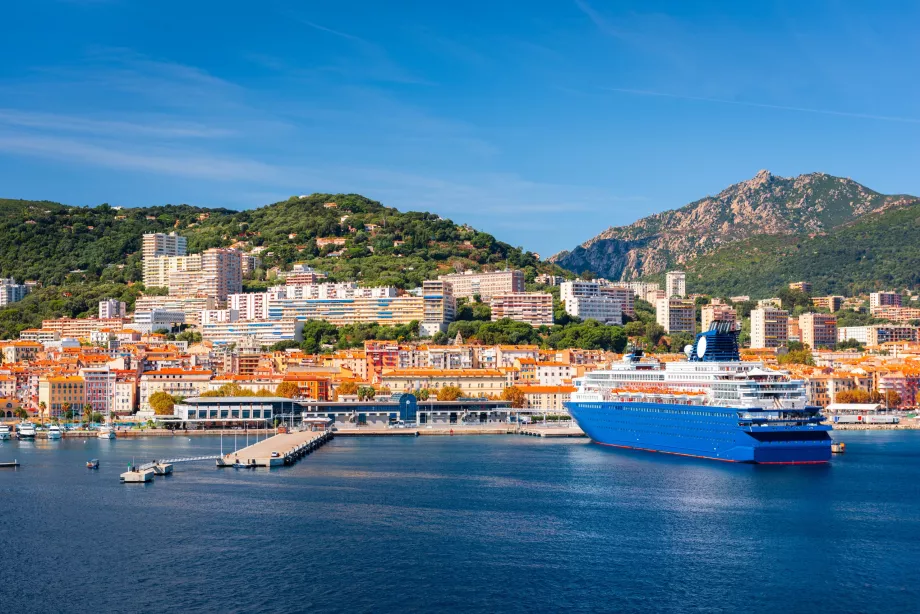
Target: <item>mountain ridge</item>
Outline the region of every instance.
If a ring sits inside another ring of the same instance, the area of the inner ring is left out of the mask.
[[[868,215],[920,203],[920,199],[910,195],[884,195],[847,178],[835,177],[825,173],[812,173],[786,178],[762,170],[752,178],[729,186],[713,196],[708,196],[678,208],[644,217],[630,225],[611,227],[573,249],[554,255],[549,261],[579,273],[587,271],[616,280],[627,280],[660,273],[671,267],[684,266],[696,258],[735,242],[762,235],[817,236]]]

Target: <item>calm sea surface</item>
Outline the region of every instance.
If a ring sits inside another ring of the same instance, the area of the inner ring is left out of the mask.
[[[337,439],[291,468],[252,471],[218,470],[210,463],[177,465],[175,475],[147,485],[121,485],[118,476],[130,461],[216,453],[220,444],[217,438],[1,443],[0,460],[20,459],[22,469],[0,471],[0,612],[295,612],[299,611],[388,612],[435,611],[522,612],[548,611],[913,612],[920,610],[920,432],[836,432],[849,448],[828,467],[756,467],[617,450],[582,442],[509,436]],[[84,468],[88,458],[100,458],[99,472]]]

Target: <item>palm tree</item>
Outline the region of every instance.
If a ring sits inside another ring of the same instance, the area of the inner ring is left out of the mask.
[[[46,413],[47,406],[45,402],[40,402],[39,405],[39,413],[41,424],[44,425],[44,417]]]
[[[70,403],[64,402],[66,403],[61,404],[61,409],[62,411],[65,415],[70,412],[71,407]]]
[[[93,418],[93,406],[90,404],[85,404],[83,407],[83,413],[84,419],[87,423],[91,423]]]

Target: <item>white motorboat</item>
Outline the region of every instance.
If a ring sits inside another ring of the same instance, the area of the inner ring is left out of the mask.
[[[0,425],[0,440],[7,440],[11,439],[11,430],[9,426],[5,425]]]
[[[20,439],[34,439],[36,435],[36,430],[34,424],[28,421],[21,421],[17,426],[17,437]]]
[[[98,439],[115,439],[116,435],[114,429],[108,425],[104,425],[98,428],[97,435]]]
[[[62,438],[62,434],[63,432],[60,426],[56,425],[50,425],[47,430],[47,438],[50,440],[58,440]]]

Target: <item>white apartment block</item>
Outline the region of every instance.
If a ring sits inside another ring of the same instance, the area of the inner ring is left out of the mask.
[[[0,280],[0,308],[22,300],[30,292],[30,286],[23,284],[17,284],[14,278],[4,278]]]
[[[203,325],[221,323],[230,323],[240,321],[240,311],[230,308],[227,309],[203,310],[200,316],[200,324]]]
[[[552,294],[515,292],[493,295],[490,302],[491,312],[491,320],[495,321],[508,318],[515,321],[523,322],[535,327],[553,325],[553,299]]]
[[[758,308],[751,311],[751,348],[758,349],[779,347],[786,344],[788,337],[788,311],[768,306]]]
[[[135,315],[140,312],[150,311],[154,309],[161,309],[169,311],[182,311],[185,315],[185,323],[196,325],[200,322],[200,313],[204,310],[217,308],[218,303],[215,297],[182,297],[160,296],[145,296],[137,299],[135,303]]]
[[[677,298],[660,298],[656,304],[656,321],[664,328],[667,333],[684,332],[692,334],[696,332],[695,304],[693,300]]]
[[[605,324],[622,324],[622,301],[604,296],[589,296],[585,297],[570,298],[565,301],[566,312],[570,315],[585,320],[592,319]]]
[[[145,333],[149,333],[164,329],[171,331],[177,326],[181,324],[185,324],[185,313],[182,311],[173,311],[162,309],[153,309],[149,311],[135,312],[134,317],[134,322],[125,327]]]
[[[837,341],[842,342],[850,340],[854,340],[866,346],[876,346],[890,342],[914,342],[918,340],[918,327],[904,325],[878,324],[869,326],[841,327],[837,328]]]
[[[666,274],[666,281],[665,286],[666,298],[677,297],[686,297],[686,276],[684,272],[680,271],[671,271]]]
[[[114,299],[105,299],[99,302],[98,307],[98,318],[110,318],[125,317],[127,314],[127,308],[125,302]]]
[[[164,256],[184,256],[187,252],[187,239],[173,232],[168,234],[160,233],[148,233],[143,235],[142,242],[142,256],[144,260]]]
[[[268,318],[269,292],[261,292],[259,293],[237,293],[229,295],[228,300],[228,307],[233,310],[237,311],[239,315],[239,319],[248,320],[260,320]]]
[[[519,270],[505,270],[492,272],[479,272],[467,271],[462,273],[443,275],[439,276],[438,280],[451,282],[455,298],[471,298],[478,295],[483,302],[489,301],[492,297],[501,294],[506,294],[524,292],[524,272]]]
[[[269,346],[282,341],[302,341],[303,322],[294,320],[274,321],[254,321],[216,322],[201,325],[202,340],[218,345],[226,345],[232,343],[239,345],[245,343],[257,346]]]
[[[660,284],[649,282],[625,282],[623,285],[631,290],[635,296],[644,299],[651,292],[656,292],[660,290]]]

